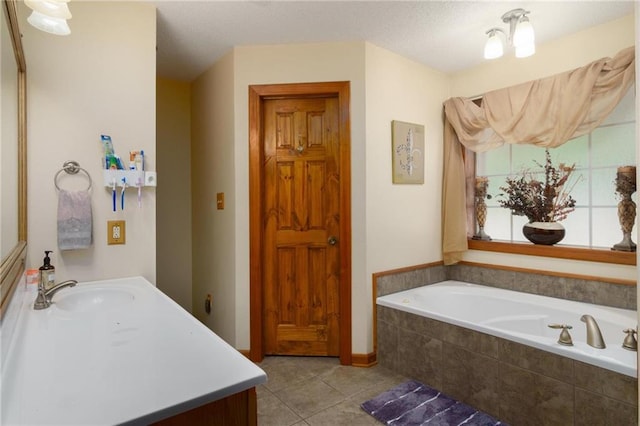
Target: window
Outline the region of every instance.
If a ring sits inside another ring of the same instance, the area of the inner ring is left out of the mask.
[[[615,180],[618,166],[635,165],[636,153],[635,130],[635,93],[633,87],[606,120],[589,134],[574,139],[550,151],[554,166],[563,163],[576,165],[575,176],[580,177],[571,193],[576,202],[576,209],[562,222],[567,234],[560,244],[590,248],[609,248],[621,241],[622,237],[617,211],[619,198],[615,191]],[[498,199],[507,176],[517,174],[523,169],[541,169],[533,160],[541,164],[545,162],[545,149],[533,146],[504,144],[501,148],[476,155],[476,175],[489,177],[488,193],[493,197],[487,200],[487,218],[484,231],[494,239],[510,242],[527,241],[522,234],[522,227],[527,221],[527,217],[511,215],[510,211],[499,206]],[[636,202],[637,192],[632,196]]]

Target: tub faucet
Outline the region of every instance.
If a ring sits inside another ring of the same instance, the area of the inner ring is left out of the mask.
[[[66,287],[72,287],[77,284],[77,280],[68,280],[54,286],[47,290],[46,291],[44,287],[44,283],[39,283],[38,288],[38,294],[36,299],[34,303],[34,310],[40,310],[48,308],[51,304],[51,300],[55,293],[62,289]]]
[[[637,330],[636,329],[629,328],[622,331],[627,334],[623,342],[622,347],[625,349],[632,351],[637,351],[637,340],[635,336],[637,334]]]
[[[581,321],[586,323],[587,331],[587,344],[595,348],[602,349],[606,347],[605,343],[598,325],[595,319],[590,315],[583,315],[580,319]]]
[[[549,324],[548,327],[554,329],[562,329],[557,343],[567,346],[573,346],[572,338],[568,330],[572,329],[572,325],[562,324]]]

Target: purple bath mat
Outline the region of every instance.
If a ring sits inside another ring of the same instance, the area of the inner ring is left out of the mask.
[[[456,426],[460,425],[471,426],[508,426],[489,415],[456,400],[428,386],[416,381],[412,380],[401,384],[394,388],[381,394],[376,397],[361,404],[363,410],[384,424],[396,426],[412,426],[416,425],[443,426]]]

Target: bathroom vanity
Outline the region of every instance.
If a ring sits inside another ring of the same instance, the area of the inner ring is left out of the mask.
[[[6,312],[2,328],[2,425],[35,425],[56,424],[73,425],[222,424],[257,424],[255,386],[266,381],[265,373],[142,277],[120,279],[80,283],[76,287],[63,289],[56,294],[50,307],[42,310],[33,310],[36,290],[33,285],[17,290],[10,311]]]

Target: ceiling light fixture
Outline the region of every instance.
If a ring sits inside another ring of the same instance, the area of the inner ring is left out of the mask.
[[[67,4],[70,0],[25,0],[25,5],[32,9],[32,13],[27,20],[34,27],[46,32],[57,35],[67,35],[71,32],[67,22],[72,16],[70,12]]]
[[[486,32],[490,36],[485,45],[484,52],[484,59],[493,59],[501,57],[503,55],[504,51],[503,43],[498,33],[504,33],[501,29],[497,28],[493,28]]]
[[[492,28],[485,33],[490,37],[485,44],[484,53],[484,59],[493,59],[501,57],[504,52],[503,42],[501,37],[505,37],[509,45],[515,48],[515,53],[516,57],[521,58],[530,56],[535,53],[535,37],[533,28],[527,15],[531,12],[518,8],[505,13],[502,17],[502,21],[509,24],[509,32],[508,36],[501,28]]]

